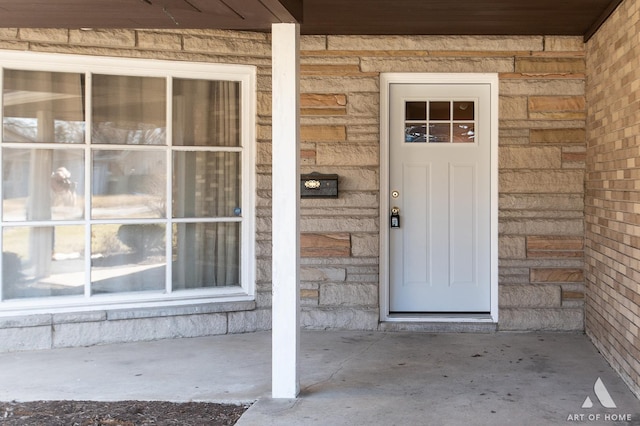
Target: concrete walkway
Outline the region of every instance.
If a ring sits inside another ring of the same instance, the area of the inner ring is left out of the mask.
[[[0,354],[0,400],[148,400],[238,402],[257,401],[238,422],[238,426],[297,425],[562,425],[574,423],[596,425],[640,425],[640,402],[602,358],[584,335],[538,333],[454,334],[306,331],[302,333],[301,370],[301,396],[295,400],[274,400],[270,398],[271,333],[260,333],[113,345],[82,348]],[[606,408],[606,394],[593,390],[598,377],[617,408]],[[581,408],[587,397],[593,402],[593,408]]]

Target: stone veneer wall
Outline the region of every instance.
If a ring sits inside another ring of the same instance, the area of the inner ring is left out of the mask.
[[[378,329],[379,226],[388,219],[379,217],[379,76],[381,72],[488,72],[500,74],[500,330],[582,330],[584,289],[583,264],[583,190],[585,159],[585,76],[584,45],[579,37],[391,37],[303,36],[301,42],[302,173],[314,171],[340,174],[340,199],[301,201],[302,299],[302,325],[309,328]],[[261,33],[190,30],[84,30],[0,28],[0,49],[76,54],[257,65],[258,73],[257,116],[257,296],[254,304],[79,313],[3,319],[0,323],[0,340],[24,345],[27,326],[35,347],[87,345],[108,342],[265,330],[270,329],[271,283],[271,199],[271,92],[270,35]]]
[[[626,0],[587,44],[588,82],[587,86],[588,120],[586,211],[586,331],[597,347],[640,398],[640,149],[640,33],[640,2]]]
[[[583,270],[583,208],[585,156],[585,76],[584,45],[579,37],[538,37],[312,36],[303,38],[301,59],[302,121],[302,172],[314,171],[340,174],[340,200],[302,200],[303,325],[315,328],[353,328],[376,329],[378,325],[378,280],[379,226],[386,226],[387,218],[379,218],[379,77],[381,72],[487,72],[500,74],[500,254],[500,330],[583,330],[584,281]]]

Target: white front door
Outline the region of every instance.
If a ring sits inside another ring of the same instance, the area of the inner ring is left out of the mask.
[[[389,210],[388,235],[389,254],[388,301],[390,314],[443,313],[489,313],[491,309],[491,210],[491,84],[471,84],[391,83],[389,87],[389,176],[388,199]]]

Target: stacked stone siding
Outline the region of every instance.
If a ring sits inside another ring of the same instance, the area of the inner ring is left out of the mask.
[[[483,72],[500,74],[500,166],[499,233],[501,330],[582,330],[584,290],[583,261],[583,213],[585,150],[585,75],[584,46],[580,37],[530,36],[523,37],[331,36],[303,36],[301,40],[301,172],[338,173],[340,193],[339,199],[304,199],[301,203],[301,275],[302,325],[309,328],[378,329],[379,315],[379,231],[387,222],[387,217],[380,218],[380,130],[379,80],[381,72]],[[215,312],[216,322],[210,333],[246,332],[271,328],[271,47],[269,34],[210,30],[112,30],[0,29],[0,49],[58,53],[255,65],[258,71],[257,88],[256,284],[257,292],[255,305],[228,312]],[[87,314],[87,322],[110,321],[109,313]],[[54,329],[55,318],[44,320],[44,328]],[[83,322],[81,315],[73,318],[74,327]],[[172,315],[160,309],[156,316]],[[211,321],[208,311],[201,321]],[[187,309],[176,315],[192,315]]]
[[[638,65],[640,56],[640,2],[625,0],[587,45],[587,67],[589,75],[587,89],[589,121],[588,128],[586,208],[586,281],[587,285],[586,326],[587,333],[608,360],[627,382],[635,393],[640,396],[640,240],[640,72]]]
[[[537,37],[315,36],[303,37],[301,61],[302,117],[302,170],[340,174],[340,200],[302,200],[302,247],[316,240],[324,249],[324,256],[303,250],[303,278],[304,324],[309,327],[377,328],[378,314],[378,282],[379,226],[386,226],[387,218],[379,218],[379,77],[382,72],[490,72],[500,75],[500,303],[500,330],[582,330],[584,291],[583,260],[583,209],[586,117],[584,45],[579,37]],[[333,240],[341,255],[329,255],[326,245]],[[345,246],[351,241],[351,253]]]

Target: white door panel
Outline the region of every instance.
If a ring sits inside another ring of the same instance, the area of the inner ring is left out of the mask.
[[[400,227],[389,229],[389,305],[391,313],[422,313],[489,312],[491,308],[491,191],[490,84],[390,84],[389,111],[389,205],[400,209]]]

